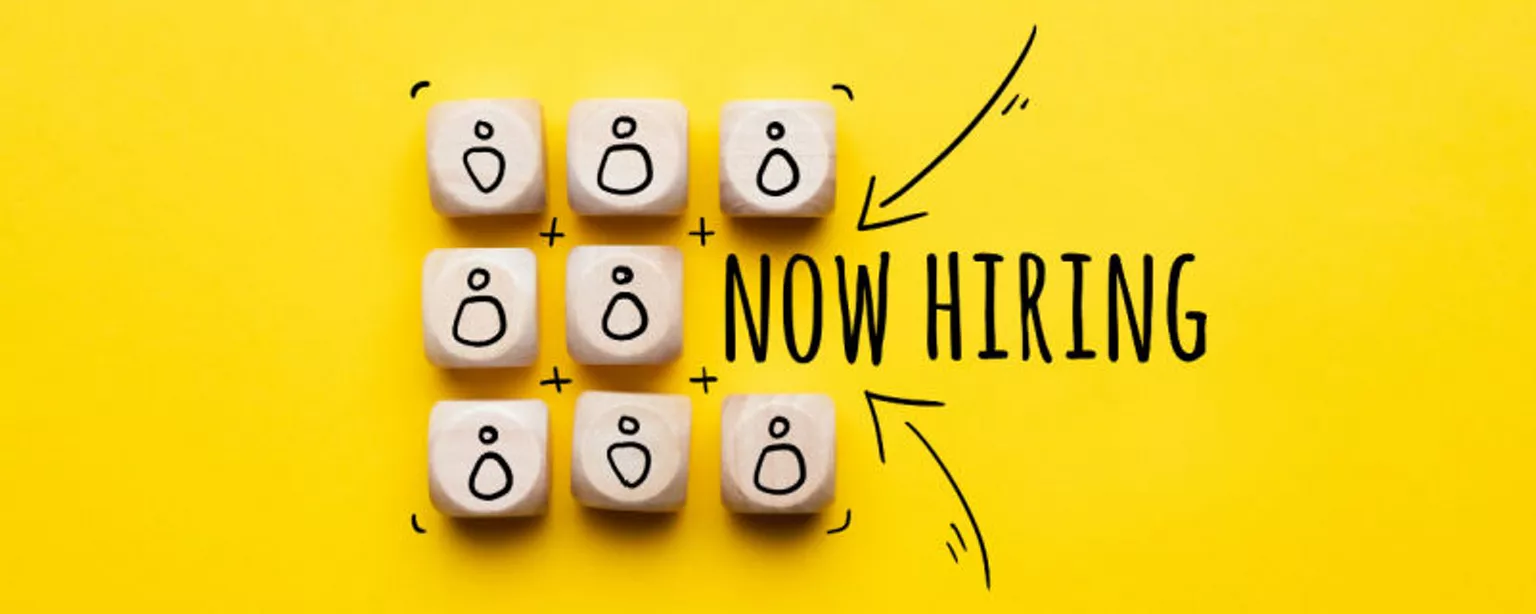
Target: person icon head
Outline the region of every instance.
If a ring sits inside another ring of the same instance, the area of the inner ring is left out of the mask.
[[[483,120],[477,120],[474,125],[473,130],[476,138],[482,141],[489,140],[494,134],[494,129],[491,124]]]
[[[466,280],[469,288],[474,291],[482,291],[489,285],[489,274],[487,270],[480,267],[475,267],[469,272]]]
[[[631,116],[625,115],[621,115],[615,118],[611,126],[612,133],[615,138],[623,140],[633,136],[637,128],[637,123]]]
[[[611,274],[613,282],[618,285],[627,285],[633,281],[634,275],[632,268],[625,265],[618,265],[613,268]]]
[[[481,443],[488,446],[493,444],[499,439],[499,434],[496,428],[486,424],[479,429],[478,438]]]
[[[639,422],[632,416],[624,415],[619,418],[617,426],[620,433],[629,436],[635,436],[639,431]]]
[[[780,141],[785,135],[785,128],[781,122],[777,121],[772,121],[767,124],[765,132],[767,137],[773,141]]]
[[[782,416],[775,416],[769,421],[768,429],[769,435],[774,439],[782,439],[788,434],[790,426],[789,421]]]

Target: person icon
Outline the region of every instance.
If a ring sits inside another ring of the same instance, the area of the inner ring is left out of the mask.
[[[471,471],[468,480],[469,489],[472,495],[483,501],[491,501],[501,497],[510,492],[513,484],[513,476],[511,468],[504,458],[492,449],[484,453],[478,458]],[[497,441],[499,434],[496,428],[486,424],[479,429],[478,440],[488,447]],[[483,478],[481,474],[489,464],[495,464],[495,469],[487,471],[488,475]],[[482,479],[487,483],[488,488],[482,488]]]
[[[455,315],[452,327],[452,334],[455,341],[471,347],[485,347],[495,343],[505,335],[507,328],[507,317],[501,302],[493,296],[485,295],[474,295],[464,299],[460,304]],[[478,293],[488,286],[490,279],[489,273],[485,268],[476,267],[470,271],[467,277],[468,288]],[[484,331],[485,323],[494,320],[495,326],[488,334]]]
[[[800,173],[798,165],[788,151],[781,147],[775,146],[767,153],[756,174],[756,182],[758,189],[769,196],[778,197],[789,193],[797,187],[800,179]],[[772,121],[766,126],[766,135],[772,141],[779,141],[787,134],[782,122]],[[770,182],[776,184],[771,186]]]
[[[616,341],[628,341],[636,338],[645,332],[649,325],[648,313],[644,305],[635,293],[627,291],[620,291],[610,301],[604,311],[601,321],[602,332],[609,338]],[[621,287],[631,283],[634,279],[634,272],[629,266],[619,265],[612,268],[612,281]],[[633,323],[626,331],[615,330],[615,319],[622,323]],[[633,314],[626,318],[615,318],[616,313],[623,315],[626,310],[621,308],[621,303]]]
[[[645,146],[632,142],[620,142],[609,146],[604,152],[597,171],[598,187],[609,194],[624,196],[636,194],[644,190],[652,181],[654,172],[650,155]],[[633,136],[637,129],[637,124],[633,116],[621,115],[612,122],[611,131],[615,139],[625,140]]]
[[[777,442],[764,447],[757,461],[754,473],[754,485],[759,491],[773,495],[786,495],[796,491],[806,482],[807,474],[805,458],[797,446],[783,442]],[[790,422],[782,416],[775,416],[769,422],[768,431],[770,436],[776,440],[782,439],[789,433]],[[765,483],[764,466],[772,462],[778,471],[770,470],[769,482],[783,482],[782,468],[787,464],[793,464],[793,478],[787,486]]]
[[[648,447],[636,441],[621,441],[609,445],[606,452],[609,465],[621,484],[628,489],[635,489],[647,479],[652,463],[652,456]],[[638,420],[631,416],[621,415],[616,426],[621,434],[632,437],[638,434],[640,426]],[[634,469],[637,464],[638,470]]]
[[[505,157],[500,151],[486,144],[469,148],[464,152],[462,160],[467,173],[475,186],[481,193],[488,194],[495,190],[502,181],[506,168]],[[491,124],[483,120],[477,120],[473,128],[475,137],[481,141],[487,141],[495,134]]]

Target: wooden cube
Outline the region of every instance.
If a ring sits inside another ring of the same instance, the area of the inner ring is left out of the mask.
[[[527,366],[536,360],[538,351],[536,262],[534,254],[529,249],[513,248],[489,249],[440,249],[432,251],[425,260],[422,285],[423,325],[426,353],[430,361],[441,367],[461,368]]]
[[[541,107],[537,101],[522,99],[473,99],[438,103],[429,111],[427,125],[427,160],[430,196],[435,209],[445,216],[463,216],[535,213],[544,210],[546,184]]]
[[[429,493],[434,506],[443,514],[454,517],[494,517],[539,515],[547,508],[550,469],[548,459],[548,408],[541,400],[508,400],[504,401],[442,401],[434,406],[429,420],[428,453]]]
[[[571,475],[573,496],[585,506],[604,509],[659,512],[679,510],[686,501],[690,443],[691,405],[687,396],[678,395],[597,392],[585,392],[576,401]]]
[[[577,102],[570,111],[567,133],[567,177],[569,202],[574,211],[583,215],[677,215],[686,205],[688,182],[688,133],[686,108],[678,101],[658,99],[591,99]]]
[[[739,216],[813,217],[828,215],[833,208],[835,187],[835,114],[830,104],[818,101],[752,100],[731,102],[724,106],[721,117],[720,201],[723,213]]]
[[[772,514],[813,513],[831,503],[835,488],[835,416],[832,398],[819,394],[774,394],[770,395],[730,395],[723,401],[721,421],[722,437],[721,494],[725,506],[734,512]]]
[[[657,364],[675,359],[681,351],[683,338],[683,275],[681,254],[676,248],[659,246],[577,246],[570,252],[567,263],[566,300],[566,335],[568,351],[576,362],[590,365]]]

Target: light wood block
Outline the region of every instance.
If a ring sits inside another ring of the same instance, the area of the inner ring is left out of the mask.
[[[675,215],[681,213],[687,202],[688,172],[688,138],[687,111],[680,102],[660,99],[591,99],[577,102],[570,111],[567,136],[567,166],[568,198],[573,211],[583,215]]]
[[[691,404],[687,396],[676,395],[600,392],[585,392],[576,401],[571,475],[573,496],[586,506],[604,509],[654,512],[674,511],[681,508],[686,500],[690,449]]]
[[[827,215],[833,209],[835,188],[835,112],[830,104],[816,101],[770,100],[734,101],[725,105],[721,117],[720,201],[723,213],[737,216],[814,217]]]
[[[683,341],[683,280],[682,257],[677,248],[658,246],[578,246],[571,251],[567,261],[566,300],[566,337],[569,354],[579,363],[591,365],[656,364],[673,360],[680,354]]]
[[[428,359],[437,366],[453,368],[529,366],[537,359],[538,349],[536,261],[531,250],[518,248],[440,249],[432,251],[424,261],[422,289],[424,342]]]
[[[433,505],[443,514],[454,517],[494,517],[538,515],[546,511],[549,491],[548,432],[548,408],[541,400],[507,400],[503,401],[442,401],[434,406],[429,420],[428,453],[429,492]]]
[[[777,394],[773,395],[730,395],[723,401],[721,421],[722,437],[721,494],[727,509],[741,513],[780,514],[811,513],[822,509],[832,501],[835,488],[835,413],[831,397],[819,394]]]
[[[544,210],[546,181],[541,108],[537,101],[524,99],[473,99],[439,103],[429,110],[427,125],[427,160],[430,196],[435,209],[445,216],[466,216],[535,213]]]

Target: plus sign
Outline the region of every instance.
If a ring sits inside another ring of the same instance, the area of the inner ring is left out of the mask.
[[[706,368],[701,368],[701,376],[688,379],[691,383],[700,384],[702,385],[703,391],[706,396],[709,392],[709,384],[718,381],[718,377],[709,375]]]
[[[548,232],[543,232],[539,233],[539,236],[547,238],[549,247],[553,247],[555,240],[566,236],[565,233],[557,231],[558,217],[552,218],[550,229]]]
[[[562,378],[560,374],[557,365],[553,369],[553,378],[542,380],[538,384],[542,386],[553,385],[558,395],[563,392],[562,386],[574,382],[569,378]]]
[[[707,238],[716,234],[716,232],[712,230],[707,230],[705,222],[705,218],[701,216],[699,219],[699,230],[695,231],[691,231],[687,234],[694,236],[698,236],[700,241],[700,246],[706,246]]]

